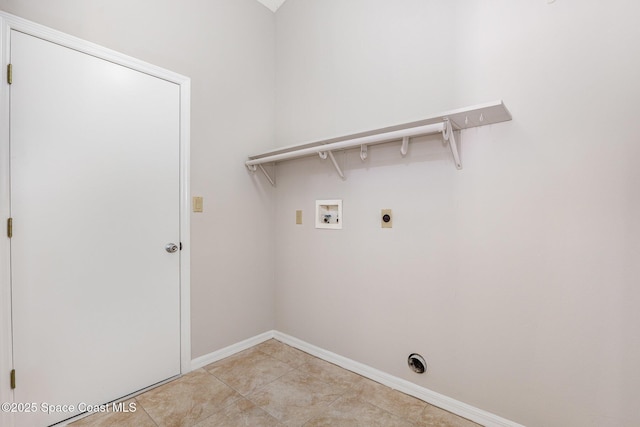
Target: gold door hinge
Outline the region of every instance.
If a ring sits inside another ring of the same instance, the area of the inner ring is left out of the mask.
[[[10,388],[15,390],[16,386],[15,369],[12,369],[10,375]]]
[[[8,64],[7,69],[7,81],[10,86],[12,83],[12,64]]]
[[[10,238],[12,238],[13,231],[12,218],[8,218],[7,223],[7,236]]]

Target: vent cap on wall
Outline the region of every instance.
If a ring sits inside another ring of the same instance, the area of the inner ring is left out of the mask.
[[[416,353],[412,353],[408,358],[408,364],[411,369],[415,372],[419,374],[424,373],[427,369],[427,365],[425,359],[421,355]]]

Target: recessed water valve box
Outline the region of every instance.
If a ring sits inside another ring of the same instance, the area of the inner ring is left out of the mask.
[[[316,200],[316,228],[327,229],[342,229],[343,220],[342,209],[342,200]]]

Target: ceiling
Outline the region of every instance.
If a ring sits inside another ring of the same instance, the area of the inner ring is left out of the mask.
[[[261,3],[274,12],[286,1],[284,0],[256,0]]]

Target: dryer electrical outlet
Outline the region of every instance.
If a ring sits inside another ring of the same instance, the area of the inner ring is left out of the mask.
[[[391,209],[382,209],[381,212],[381,228],[392,228],[393,224],[393,220],[392,211]]]
[[[342,205],[342,200],[316,200],[316,209],[315,213],[316,219],[316,228],[325,229],[342,229],[343,220]]]

